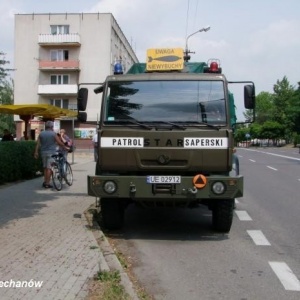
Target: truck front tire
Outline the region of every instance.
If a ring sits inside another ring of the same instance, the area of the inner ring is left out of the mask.
[[[121,200],[117,199],[107,198],[103,198],[105,199],[100,199],[100,205],[101,209],[102,221],[104,228],[111,230],[121,229],[124,223],[124,206]]]
[[[229,199],[225,200],[221,199],[223,200],[217,200],[215,204],[214,205],[212,212],[212,221],[214,230],[215,230],[222,233],[228,233],[230,230],[232,223],[233,219],[234,203],[234,199]]]

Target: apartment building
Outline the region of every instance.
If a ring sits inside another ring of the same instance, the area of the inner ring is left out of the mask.
[[[78,87],[83,86],[89,88],[89,98],[87,108],[87,123],[79,123],[75,120],[69,120],[63,119],[55,121],[57,128],[65,128],[70,135],[73,130],[79,147],[86,145],[86,139],[90,139],[95,129],[100,116],[101,96],[94,94],[93,90],[96,86],[95,84],[103,82],[107,75],[113,74],[113,68],[116,61],[121,61],[125,72],[138,60],[132,48],[112,14],[108,13],[69,13],[50,14],[15,14],[15,42],[14,61],[15,65],[14,88],[14,104],[49,104],[68,109],[76,109]],[[44,124],[35,118],[31,122],[31,132],[39,131]],[[24,124],[21,120],[16,117],[17,129],[17,136],[21,136]]]

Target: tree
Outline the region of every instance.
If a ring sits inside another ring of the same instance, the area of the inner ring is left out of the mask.
[[[262,127],[263,126],[257,123],[254,123],[249,126],[251,138],[254,139],[260,139],[261,137]]]
[[[249,128],[244,126],[245,125],[239,124],[236,129],[235,133],[234,134],[235,143],[239,143],[245,141],[246,139],[246,134],[249,134]]]
[[[256,123],[261,124],[262,124],[268,120],[272,119],[273,109],[273,96],[271,93],[267,92],[261,92],[256,98],[255,117],[256,115],[255,119]]]
[[[290,100],[294,94],[294,87],[290,85],[290,83],[285,75],[281,81],[277,80],[277,82],[272,89],[274,90],[273,101],[274,107],[272,120],[277,122],[284,127],[284,132],[283,136],[286,140],[290,140],[293,130],[293,124],[292,119],[288,116],[289,110]]]
[[[280,124],[279,122],[273,121],[267,121],[262,125],[261,132],[261,138],[264,139],[271,139],[276,145],[276,141],[283,138],[285,129],[284,125]]]
[[[11,69],[5,68],[5,65],[9,63],[9,61],[5,60],[3,52],[0,52],[0,105],[10,104],[14,104],[13,97],[13,81],[7,79],[8,73]],[[11,133],[15,132],[15,126],[14,122],[13,115],[4,114],[0,114],[0,134],[2,133],[4,129],[8,129]]]
[[[8,75],[8,72],[12,69],[5,68],[5,65],[9,63],[10,62],[6,60],[4,56],[5,54],[2,52],[0,52],[0,91],[2,88],[5,80]]]
[[[0,91],[0,105],[14,104],[13,103],[13,80],[9,81],[5,80]],[[8,129],[11,133],[15,133],[15,125],[13,115],[9,114],[1,114],[0,112],[0,134],[2,133],[4,129]]]
[[[274,84],[273,89],[274,93],[262,92],[256,96],[255,121],[249,126],[251,138],[274,140],[275,144],[278,139],[283,139],[288,143],[293,142],[295,144],[299,144],[300,138],[300,82],[298,82],[298,87],[296,90],[290,83],[285,75],[282,80],[277,80],[276,84]],[[244,129],[241,127],[237,127],[237,131],[235,134],[236,140],[242,139],[245,133]],[[251,119],[252,113],[250,109],[243,113],[247,121]]]
[[[290,99],[289,100],[289,104],[287,110],[287,114],[289,119],[292,124],[292,131],[296,133],[300,134],[300,82],[298,82],[298,89],[294,91],[294,92]]]

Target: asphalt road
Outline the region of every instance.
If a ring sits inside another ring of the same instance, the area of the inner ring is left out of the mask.
[[[244,197],[238,199],[232,229],[228,235],[214,233],[211,228],[211,213],[204,206],[197,209],[161,209],[145,210],[132,206],[126,212],[126,225],[122,231],[112,234],[107,234],[114,242],[117,250],[123,253],[133,266],[132,270],[135,276],[154,299],[177,300],[235,299],[242,300],[271,300],[300,299],[300,177],[300,156],[297,149],[289,148],[238,149],[241,173],[245,176]]]

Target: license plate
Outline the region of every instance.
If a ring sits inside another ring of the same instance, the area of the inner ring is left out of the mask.
[[[181,176],[147,176],[147,183],[152,184],[157,184],[166,183],[177,184],[181,183]]]

